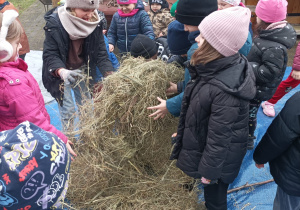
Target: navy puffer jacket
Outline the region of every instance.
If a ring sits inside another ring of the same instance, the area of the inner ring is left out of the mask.
[[[278,28],[270,30],[264,30],[260,32],[258,37],[253,40],[253,45],[247,57],[253,68],[254,73],[256,77],[257,93],[255,98],[263,101],[271,99],[274,94],[284,75],[286,68],[288,59],[287,50],[293,47],[296,41],[297,36],[295,31],[293,27],[289,24],[282,28]]]
[[[111,24],[108,33],[107,38],[108,36],[109,44],[116,45],[116,43],[120,53],[130,52],[132,42],[137,35],[138,34],[143,34],[154,40],[155,37],[152,24],[149,17],[147,13],[144,9],[144,6],[141,0],[138,1],[135,8],[140,10],[133,16],[129,17],[122,17],[116,12],[113,16]]]
[[[225,183],[231,183],[237,176],[243,159],[246,152],[248,132],[249,102],[255,95],[255,78],[252,69],[244,55],[236,54],[235,55],[217,60],[209,63],[204,66],[189,67],[191,77],[191,81],[186,86],[183,98],[179,124],[177,132],[176,143],[172,154],[171,159],[177,159],[177,166],[188,175],[194,178],[199,178],[204,177],[211,180],[221,179]]]

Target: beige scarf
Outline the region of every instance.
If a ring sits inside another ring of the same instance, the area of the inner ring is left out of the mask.
[[[75,40],[85,38],[91,34],[95,29],[99,23],[100,19],[98,14],[96,10],[95,11],[95,15],[97,18],[97,20],[93,22],[90,22],[77,17],[73,15],[69,12],[65,6],[58,8],[58,14],[62,24],[64,28],[68,33],[71,40]]]

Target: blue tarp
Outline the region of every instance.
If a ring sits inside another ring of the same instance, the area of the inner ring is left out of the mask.
[[[228,209],[241,209],[248,210],[252,209],[261,210],[271,210],[276,192],[276,184],[274,182],[264,185],[251,188],[246,188],[242,190],[232,193],[228,195]],[[272,177],[269,172],[269,168],[268,163],[264,168],[259,170],[255,166],[253,159],[253,151],[248,151],[245,157],[239,174],[235,181],[228,187],[231,189],[241,186],[245,185],[246,183],[250,184],[264,181],[272,179]],[[260,107],[257,118],[258,120],[257,128],[255,132],[256,138],[255,147],[261,139],[265,132],[268,127],[274,118],[270,118],[263,114],[262,110]],[[51,118],[51,123],[59,129],[61,129],[61,124],[59,116],[58,107],[57,103],[54,101],[46,105],[47,110]],[[276,114],[278,114],[284,105],[287,99],[293,95],[296,92],[300,90],[300,87],[297,87],[290,92],[281,99],[275,106]],[[287,78],[291,71],[291,67],[288,67],[286,71],[285,75],[283,79]],[[201,201],[204,198],[200,198]]]

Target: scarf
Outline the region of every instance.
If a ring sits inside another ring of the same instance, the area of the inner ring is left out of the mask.
[[[134,9],[129,13],[122,13],[124,12],[120,9],[118,9],[118,14],[122,17],[130,17],[135,15],[139,10],[140,9]]]
[[[91,22],[82,19],[75,16],[74,16],[68,12],[65,6],[63,7],[58,8],[58,14],[62,24],[64,28],[67,32],[68,33],[71,40],[75,40],[85,38],[91,34],[95,29],[99,23],[100,19],[98,14],[96,10],[95,9],[95,14],[97,18],[97,21]]]
[[[286,21],[278,21],[280,22],[276,22],[269,25],[266,29],[267,30],[277,29],[278,28],[282,28],[286,26],[288,22]]]

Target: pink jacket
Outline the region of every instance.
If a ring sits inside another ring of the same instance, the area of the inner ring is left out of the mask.
[[[300,71],[300,41],[297,47],[296,52],[294,57],[292,69],[298,71]]]
[[[46,131],[54,133],[66,143],[68,138],[58,130],[52,125],[50,123],[50,117],[46,110],[44,100],[37,82],[28,70],[27,71],[28,66],[22,59],[18,59],[16,62],[8,62],[0,64],[0,131],[6,130],[14,128],[22,122],[27,120],[33,123]]]

